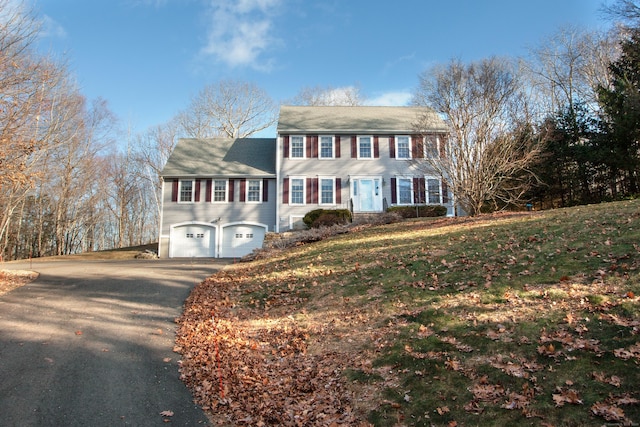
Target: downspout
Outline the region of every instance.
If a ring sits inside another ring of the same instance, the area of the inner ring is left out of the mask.
[[[159,223],[158,246],[158,257],[160,257],[162,250],[162,238],[163,222],[164,204],[164,200],[165,182],[163,177],[160,177],[161,182],[161,186],[160,209]]]
[[[280,231],[280,202],[282,199],[281,186],[280,181],[281,175],[280,171],[281,163],[281,152],[280,137],[278,132],[276,135],[276,170],[275,168],[276,176],[276,189],[275,212],[275,224],[274,231],[278,234]]]

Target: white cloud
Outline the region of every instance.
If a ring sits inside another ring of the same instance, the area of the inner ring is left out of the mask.
[[[405,91],[392,91],[382,93],[372,98],[368,98],[366,101],[366,104],[372,106],[407,106],[410,102],[413,95],[411,92]]]
[[[283,0],[210,0],[210,12],[207,42],[201,51],[204,55],[209,55],[233,67],[242,66],[250,66],[258,69],[267,67],[268,61],[261,62],[263,54],[274,44],[279,42],[273,34],[273,20]]]
[[[50,37],[63,39],[67,37],[67,33],[63,26],[56,21],[48,15],[44,15],[41,20],[42,24],[41,33],[41,37]]]

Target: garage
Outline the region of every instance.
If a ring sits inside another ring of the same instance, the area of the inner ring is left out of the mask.
[[[267,226],[261,224],[245,223],[235,223],[233,224],[228,224],[222,227],[222,241],[220,257],[232,258],[241,257],[251,253],[254,249],[261,248],[263,244],[267,228]]]
[[[178,224],[172,227],[170,233],[170,240],[169,257],[216,257],[216,226],[209,224],[187,223],[189,224]]]

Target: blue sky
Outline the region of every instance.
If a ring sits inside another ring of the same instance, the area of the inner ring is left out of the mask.
[[[44,24],[39,49],[65,58],[83,93],[89,99],[103,97],[124,125],[138,132],[165,122],[187,106],[191,97],[206,85],[225,79],[235,79],[252,82],[266,90],[278,103],[294,97],[303,87],[327,86],[338,87],[355,85],[375,105],[404,105],[417,85],[419,74],[432,65],[456,58],[471,61],[495,55],[525,56],[528,48],[537,46],[562,27],[573,26],[590,29],[601,29],[609,26],[599,12],[602,0],[297,0],[30,0]]]

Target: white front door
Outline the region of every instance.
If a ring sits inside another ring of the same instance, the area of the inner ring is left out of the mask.
[[[352,196],[355,212],[380,212],[382,209],[382,192],[379,178],[358,178],[353,179]]]

